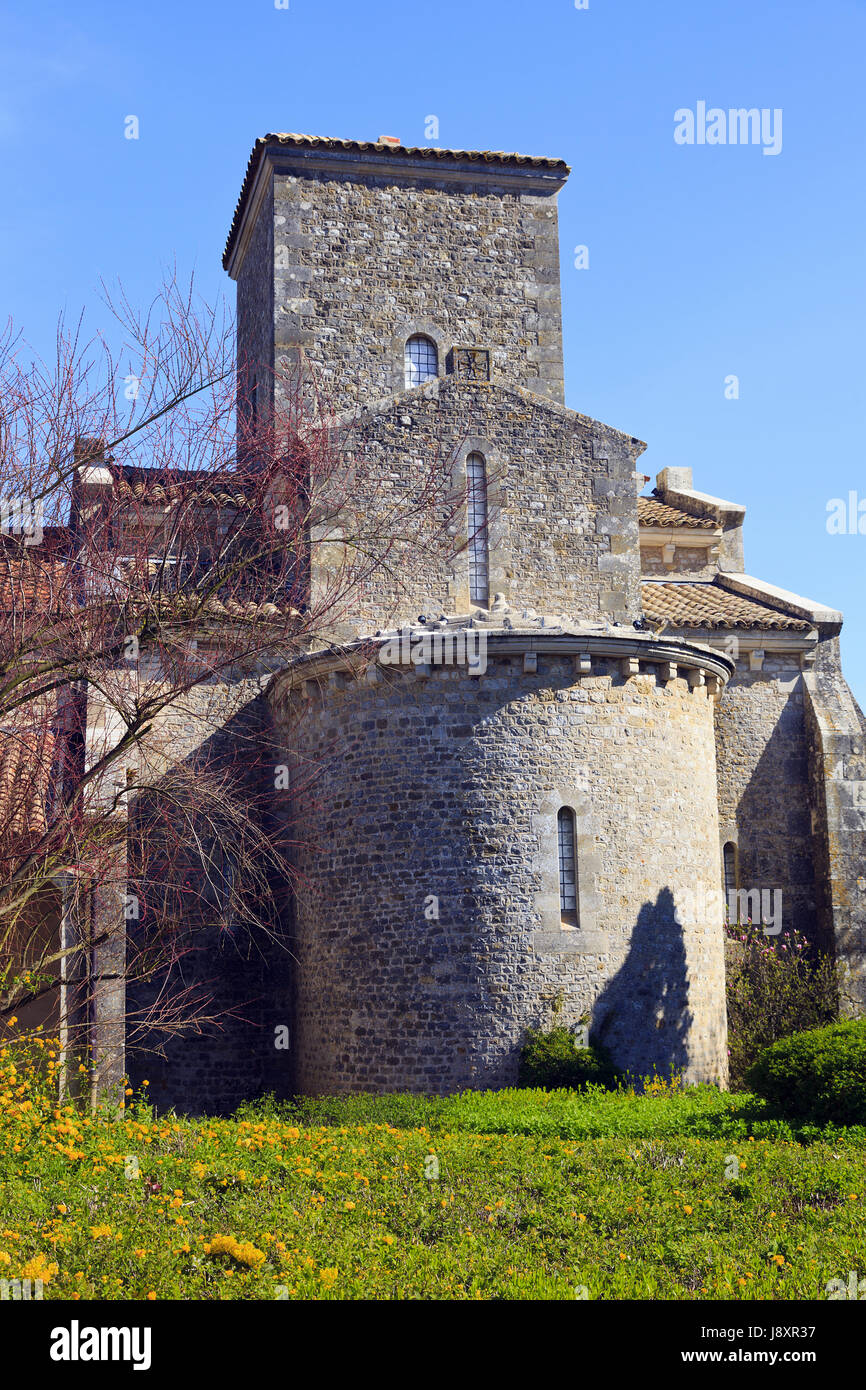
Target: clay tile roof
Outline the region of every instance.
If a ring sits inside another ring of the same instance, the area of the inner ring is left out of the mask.
[[[714,583],[663,581],[642,584],[642,602],[645,615],[652,622],[666,621],[672,629],[713,629],[720,628],[771,629],[795,631],[810,631],[810,623],[733,593]]]
[[[51,767],[56,747],[54,734],[48,729],[16,729],[0,729],[0,841],[6,842],[9,837],[37,837],[45,831],[47,824],[47,807],[51,777]]]
[[[376,141],[360,141],[293,133],[270,133],[257,139],[252,150],[227,240],[223,258],[223,267],[227,268],[228,261],[238,233],[245,204],[265,149],[270,146],[289,146],[312,149],[341,150],[360,153],[369,152],[402,158],[409,156],[430,161],[459,160],[494,165],[552,170],[567,176],[571,168],[561,159],[539,156],[530,156],[499,151],[473,151],[424,147],[413,147]]]
[[[213,487],[209,488],[202,486],[200,482],[166,485],[159,483],[147,481],[130,482],[122,479],[117,485],[117,495],[123,501],[136,502],[146,505],[163,504],[190,498],[203,505],[242,507],[249,505],[249,500],[242,491],[230,492]]]
[[[21,556],[0,553],[0,611],[20,614],[29,609],[32,614],[44,614],[57,609],[59,600],[67,584],[67,566],[64,561],[35,554],[35,549]]]
[[[694,516],[674,507],[670,506],[655,498],[638,496],[638,519],[640,525],[663,527],[686,527],[715,530],[720,529],[717,522],[711,518]]]

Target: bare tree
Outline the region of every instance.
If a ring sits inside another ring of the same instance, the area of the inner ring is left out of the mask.
[[[143,315],[121,295],[106,299],[124,335],[120,353],[60,323],[52,362],[33,359],[10,328],[0,342],[0,1021],[51,1002],[68,1053],[91,1043],[94,1089],[115,1078],[123,1038],[173,1034],[220,1023],[220,1004],[205,987],[172,984],[177,963],[200,947],[189,924],[199,921],[255,939],[279,940],[271,886],[289,878],[290,820],[274,809],[268,729],[252,713],[270,672],[336,638],[357,594],[387,570],[396,584],[414,558],[449,555],[457,508],[448,461],[439,456],[420,467],[410,490],[390,488],[386,466],[344,449],[351,423],[334,417],[305,364],[275,384],[266,410],[238,393],[232,324],[171,279]],[[129,1002],[144,981],[150,984],[147,1004],[136,1011]]]

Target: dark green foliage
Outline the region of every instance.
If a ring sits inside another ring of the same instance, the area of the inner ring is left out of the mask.
[[[548,1032],[529,1030],[522,1048],[518,1081],[520,1087],[555,1089],[580,1089],[590,1084],[612,1090],[617,1085],[619,1077],[606,1051],[598,1045],[579,1046],[573,1033],[565,1027],[557,1027]]]
[[[754,1091],[789,1118],[819,1124],[851,1125],[866,1124],[866,1019],[840,1022],[781,1039],[765,1050],[746,1074],[747,1082]]]
[[[726,981],[729,1045],[730,1086],[734,1090],[744,1090],[746,1071],[762,1050],[783,1037],[830,1022],[837,1017],[837,984],[835,966],[827,957],[810,951],[806,938],[796,932],[784,932],[777,936],[765,935],[759,924],[728,928],[727,977]]]

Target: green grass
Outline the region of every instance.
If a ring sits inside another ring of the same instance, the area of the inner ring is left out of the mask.
[[[615,1093],[504,1091],[431,1100],[412,1096],[358,1097],[248,1106],[240,1118],[205,1120],[155,1115],[138,1103],[121,1120],[54,1110],[17,1076],[4,1087],[0,1066],[0,1277],[47,1275],[45,1298],[275,1299],[575,1299],[823,1299],[828,1280],[866,1272],[866,1151],[858,1132],[810,1132],[800,1144],[754,1100],[702,1089],[642,1098]]]
[[[806,1141],[837,1136],[841,1142],[866,1141],[866,1129],[788,1124],[755,1095],[733,1095],[708,1086],[675,1091],[651,1098],[623,1090],[611,1091],[590,1087],[585,1092],[518,1089],[482,1092],[469,1091],[450,1097],[427,1097],[405,1094],[304,1098],[282,1103],[268,1098],[241,1109],[238,1115],[257,1118],[268,1115],[304,1125],[349,1125],[381,1123],[404,1129],[424,1125],[432,1131],[446,1130],[548,1136],[577,1140],[617,1136],[647,1138],[670,1135],[722,1139],[763,1138]]]

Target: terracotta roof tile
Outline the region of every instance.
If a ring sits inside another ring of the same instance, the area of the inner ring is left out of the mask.
[[[720,628],[771,629],[795,631],[810,631],[810,623],[733,593],[714,583],[663,581],[642,584],[642,598],[644,613],[651,622],[666,621],[673,629],[713,629]]]
[[[711,518],[694,516],[666,504],[654,497],[638,496],[638,519],[640,525],[663,527],[686,527],[715,530],[720,529],[717,522]]]
[[[160,504],[192,498],[201,505],[232,506],[240,508],[250,505],[246,494],[241,491],[231,492],[202,486],[202,479],[196,483],[183,485],[171,483],[167,486],[154,482],[139,482],[131,484],[125,481],[120,481],[117,486],[117,495],[121,500],[146,504]]]
[[[68,572],[66,562],[38,554],[39,547],[35,547],[21,557],[0,553],[0,610],[20,614],[27,608],[33,614],[50,612],[56,609],[68,581]]]
[[[299,148],[341,150],[353,152],[373,152],[401,158],[409,156],[430,161],[465,160],[478,163],[559,171],[564,177],[570,173],[570,168],[562,159],[497,151],[473,151],[424,147],[413,147],[376,141],[360,141],[293,133],[270,133],[256,140],[252,150],[224,251],[223,264],[225,269],[237,236],[244,207],[264,151],[269,146],[291,146]]]
[[[0,842],[21,837],[28,839],[41,835],[46,829],[53,760],[56,752],[55,734],[49,729],[29,729],[0,729]]]

